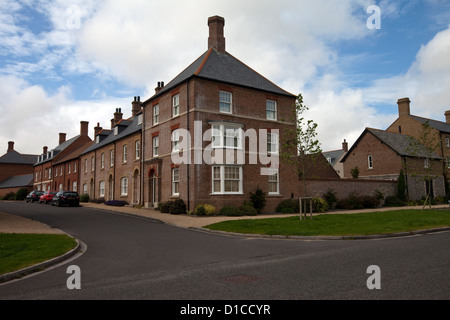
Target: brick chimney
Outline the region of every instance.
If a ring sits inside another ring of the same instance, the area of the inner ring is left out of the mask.
[[[47,154],[48,150],[48,148],[49,147],[45,146],[43,148],[43,154]]]
[[[80,124],[80,135],[83,136],[88,136],[88,126],[89,122],[85,121],[81,121]]]
[[[399,117],[402,118],[410,115],[410,102],[411,102],[409,98],[402,98],[404,99],[399,99],[397,103],[398,105],[399,113]]]
[[[342,149],[346,152],[348,152],[348,142],[347,144],[346,139],[344,139],[344,142],[342,144]]]
[[[138,96],[136,97],[134,97],[134,101],[132,103],[132,117],[134,117],[141,112],[141,106],[140,97]]]
[[[111,119],[111,129],[121,120],[122,120],[123,113],[121,112],[121,108],[116,108],[116,112],[114,113],[114,117],[115,118]]]
[[[99,126],[101,125],[99,124],[98,122],[96,127],[94,127],[94,137],[98,135],[97,134],[101,131],[102,131],[103,128]]]
[[[164,82],[159,82],[158,81],[157,86],[155,89],[155,94],[159,93],[164,87]]]
[[[66,133],[59,133],[59,145],[60,145],[66,141]]]
[[[450,110],[449,110],[445,112],[446,123],[450,124]]]
[[[10,141],[8,142],[8,146],[7,153],[8,153],[12,151],[14,151],[14,141]]]
[[[208,45],[208,49],[212,48],[219,52],[220,53],[225,53],[225,45],[224,28],[225,22],[224,18],[223,18],[219,16],[213,16],[208,19],[209,32]]]

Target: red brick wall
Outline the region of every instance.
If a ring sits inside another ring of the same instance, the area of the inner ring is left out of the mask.
[[[391,175],[398,176],[402,167],[402,161],[400,156],[394,151],[369,132],[366,133],[354,148],[350,150],[344,163],[344,178],[352,178],[351,170],[358,166],[359,172],[359,178],[368,177],[385,177]],[[368,156],[372,154],[373,168],[369,170],[368,161]]]

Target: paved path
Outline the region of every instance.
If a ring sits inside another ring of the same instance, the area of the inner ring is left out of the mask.
[[[103,204],[83,203],[81,206],[99,210],[106,210],[121,213],[141,216],[158,220],[171,225],[186,228],[200,228],[215,223],[228,220],[257,219],[280,217],[298,216],[298,214],[265,214],[256,216],[236,217],[215,216],[209,217],[200,217],[188,215],[174,215],[161,213],[160,211],[148,209],[141,209],[130,207],[121,207],[107,206]],[[0,233],[51,233],[51,234],[64,232],[50,227],[42,223],[14,215],[6,214],[0,212]],[[325,214],[352,214],[364,212],[378,212],[394,210],[412,209],[421,210],[422,206],[415,206],[413,207],[389,208],[385,208],[345,211],[330,211]],[[449,205],[437,205],[432,208],[449,208]]]

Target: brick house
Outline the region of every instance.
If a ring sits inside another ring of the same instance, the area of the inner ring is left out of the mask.
[[[140,97],[136,97],[132,103],[132,117],[128,119],[122,119],[123,115],[120,108],[114,113],[114,117],[111,121],[111,129],[103,129],[99,124],[94,128],[95,132],[94,134],[95,138],[91,145],[80,154],[80,194],[88,194],[91,200],[120,200],[125,201],[130,204],[137,204],[141,203],[141,164],[142,146],[141,142],[143,114],[142,116]]]
[[[88,135],[88,122],[84,121],[80,121],[80,134],[66,141],[66,133],[59,133],[59,143],[57,147],[49,151],[47,146],[43,147],[43,153],[38,156],[38,160],[34,165],[34,181],[33,186],[34,190],[38,190],[47,191],[51,190],[56,191],[65,190],[71,190],[73,186],[70,179],[75,166],[79,166],[75,157],[67,157],[92,141]],[[78,177],[74,179],[78,182]]]
[[[398,104],[399,117],[385,130],[389,132],[395,132],[404,134],[419,138],[423,125],[428,124],[431,129],[430,135],[435,137],[435,142],[436,147],[434,151],[442,158],[446,161],[442,161],[442,171],[447,180],[450,178],[450,111],[445,111],[445,122],[412,115],[410,111],[410,106],[411,102],[409,98],[398,99],[397,105]]]
[[[266,175],[260,174],[270,165],[270,161],[261,161],[261,155],[274,158],[278,155],[279,138],[287,126],[296,124],[280,121],[289,118],[295,104],[296,96],[287,92],[271,82],[227,52],[225,48],[224,28],[225,22],[222,17],[215,16],[208,19],[209,32],[208,50],[165,86],[163,82],[159,82],[154,95],[142,103],[144,123],[143,203],[148,207],[156,207],[159,203],[175,199],[183,199],[187,205],[188,210],[194,210],[199,203],[208,203],[214,205],[218,210],[225,204],[239,205],[250,198],[250,193],[260,188],[267,194],[267,204],[265,210],[272,211],[283,198],[299,197],[299,180],[292,170],[281,163],[278,167],[267,170]],[[191,161],[178,161],[182,157]],[[223,161],[228,151],[228,161]],[[214,161],[209,161],[210,155],[214,156]],[[255,156],[260,158],[255,162]],[[265,153],[262,148],[268,149]]]
[[[444,178],[442,172],[442,157],[435,153],[429,154],[425,147],[416,140],[408,135],[370,128],[366,128],[341,161],[343,162],[344,168],[344,178],[352,178],[351,170],[355,168],[359,169],[359,179],[397,180],[402,169],[404,171],[409,199],[416,200],[426,195],[430,187],[434,196],[445,196],[445,189]],[[428,175],[433,177],[431,185],[423,179]],[[412,144],[416,146],[414,153],[411,146]]]
[[[33,185],[33,165],[36,161],[38,155],[22,154],[14,150],[14,141],[9,141],[7,151],[4,155],[0,157],[0,198],[10,192],[16,193],[20,188],[25,187],[31,190]]]

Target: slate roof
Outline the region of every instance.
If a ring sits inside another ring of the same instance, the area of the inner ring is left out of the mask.
[[[140,125],[138,120],[139,116],[134,117],[126,120],[122,120],[116,125],[119,129],[119,133],[116,135],[114,134],[114,130],[103,130],[96,136],[101,136],[100,142],[98,143],[95,142],[80,155],[83,155],[95,150],[131,135],[142,130],[142,122]]]
[[[450,124],[448,124],[448,123],[430,119],[425,118],[412,115],[411,116],[412,118],[422,123],[424,123],[428,122],[431,127],[438,130],[439,131],[447,133],[450,133]]]
[[[33,165],[37,160],[38,155],[22,154],[14,150],[11,151],[0,157],[0,163],[17,164],[24,164]]]
[[[227,52],[221,53],[211,47],[189,66],[165,86],[156,94],[146,101],[154,99],[175,88],[175,87],[191,78],[196,77],[211,80],[218,81],[222,83],[241,86],[281,95],[295,97],[294,95],[282,89],[249,67],[237,59]]]
[[[78,135],[62,143],[55,148],[51,150],[46,154],[39,156],[43,156],[43,158],[39,160],[35,163],[35,166],[50,161],[56,157],[59,153],[63,151],[79,138],[82,136]]]
[[[341,150],[328,151],[324,152],[323,153],[323,154],[326,159],[330,158],[331,160],[331,166],[334,166],[342,157],[345,153],[345,151],[341,149]]]
[[[429,156],[426,147],[418,142],[417,140],[410,136],[398,133],[393,133],[382,130],[370,128],[366,128],[365,130],[340,162],[344,162],[347,157],[352,151],[367,132],[369,132],[372,134],[389,147],[399,155],[402,156],[414,157],[425,158]],[[432,151],[431,159],[443,159],[439,155]],[[411,142],[418,146],[417,150],[413,152],[411,146]]]
[[[0,189],[5,188],[27,187],[33,185],[33,174],[26,174],[28,175],[24,175],[12,176],[1,182],[0,183]]]

